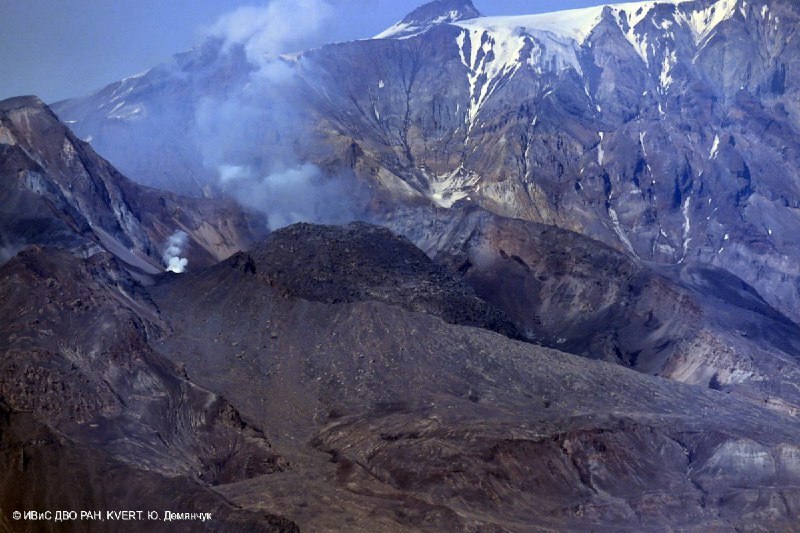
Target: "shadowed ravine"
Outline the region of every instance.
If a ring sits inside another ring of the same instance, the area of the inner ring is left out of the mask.
[[[271,55],[254,57],[251,43],[214,38],[152,70],[50,108],[33,95],[0,101],[0,531],[632,531],[789,531],[800,522],[800,344],[798,270],[800,82],[790,66],[797,55],[797,4],[788,0],[692,0],[510,18],[483,18],[470,0],[436,0],[376,37],[289,54],[271,41]],[[211,515],[211,520],[62,522],[14,519],[13,511],[136,510]]]

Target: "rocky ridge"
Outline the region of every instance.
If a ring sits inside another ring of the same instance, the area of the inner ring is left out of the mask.
[[[56,504],[106,504],[115,510],[127,503],[142,506],[161,488],[181,493],[175,503],[196,508],[203,500],[219,513],[217,524],[226,529],[254,518],[236,514],[230,504],[210,490],[211,486],[283,471],[289,466],[261,431],[243,422],[237,410],[225,399],[192,383],[180,369],[152,350],[150,340],[169,327],[141,284],[106,251],[83,260],[58,249],[34,247],[21,252],[0,269],[0,314],[4,317],[0,340],[0,393],[4,443],[2,459],[10,475],[2,478],[3,509],[21,508],[54,509]],[[88,482],[80,488],[66,481],[75,476]],[[98,472],[109,469],[113,478],[99,482]],[[61,479],[42,492],[43,479]],[[2,514],[0,523],[10,527],[11,516]],[[128,494],[119,487],[133,483],[137,484]],[[60,457],[74,458],[76,462],[55,463]],[[162,500],[155,508],[163,509],[169,502]],[[292,525],[275,517],[275,524]],[[102,494],[103,485],[109,488],[109,494]]]
[[[794,258],[796,82],[785,65],[795,46],[792,2],[695,1],[630,5],[512,20],[463,15],[470,2],[435,2],[409,17],[423,30],[312,50],[286,61],[300,74],[291,90],[307,105],[310,134],[297,154],[332,175],[350,171],[372,191],[371,217],[409,239],[363,223],[340,228],[300,225],[278,231],[252,249],[213,265],[245,242],[220,228],[219,202],[187,199],[134,186],[63,127],[40,101],[19,98],[0,104],[0,148],[6,176],[0,206],[6,256],[34,243],[0,268],[2,461],[15,473],[1,488],[4,509],[21,503],[16,485],[36,486],[45,474],[71,478],[70,463],[51,465],[52,457],[74,457],[146,488],[181,491],[186,506],[204,502],[220,514],[216,527],[402,530],[626,529],[792,528],[798,515],[797,352]],[[152,157],[126,161],[137,174],[158,183],[167,167],[204,189],[202,166],[190,134],[197,96],[236,94],[251,68],[241,49],[224,50],[212,42],[146,74],[117,83],[90,97],[55,106],[84,137],[111,150],[151,132]],[[193,233],[196,268],[184,276],[158,275],[159,243],[179,221]],[[87,491],[31,493],[30,505],[104,501]],[[188,222],[203,206],[212,226],[203,232]],[[152,501],[144,494],[120,494],[121,502]],[[243,236],[250,222],[234,223]]]
[[[532,523],[544,528],[625,527],[738,527],[769,519],[774,527],[793,518],[792,418],[730,393],[680,383],[513,340],[490,331],[446,323],[436,308],[419,314],[392,300],[392,290],[379,275],[358,281],[370,287],[367,299],[309,300],[284,288],[305,284],[306,272],[285,270],[281,285],[258,273],[269,267],[255,252],[201,272],[171,278],[149,290],[165,317],[173,317],[174,332],[155,343],[159,352],[171,357],[201,384],[223,391],[255,424],[270,428],[276,448],[307,476],[302,480],[281,475],[288,488],[278,489],[266,478],[256,478],[219,488],[227,497],[249,508],[279,505],[303,527],[322,528],[477,530],[483,528],[526,531]],[[270,245],[304,258],[350,241],[328,241],[332,228],[303,226],[279,230]],[[764,482],[787,500],[786,508],[764,503],[749,486]],[[335,232],[351,234],[351,240],[382,238],[384,231],[357,224]],[[329,496],[317,501],[298,496],[322,490]],[[185,306],[196,311],[188,315],[180,312]],[[349,254],[365,250],[355,245]],[[375,264],[368,254],[361,261]]]
[[[797,4],[790,1],[694,0],[685,2],[645,2],[521,17],[479,17],[469,2],[454,3],[459,16],[448,19],[440,1],[419,9],[425,30],[408,35],[389,32],[377,39],[330,45],[295,56],[287,63],[297,75],[281,98],[297,103],[303,142],[296,144],[298,160],[316,163],[333,175],[352,172],[390,205],[426,202],[448,207],[460,202],[474,202],[497,214],[558,226],[584,234],[646,261],[668,264],[698,262],[722,268],[747,281],[775,308],[798,322],[798,252],[794,231],[798,201],[798,80],[788,65],[797,54]],[[195,114],[203,93],[224,100],[240,94],[252,68],[238,47],[225,52],[211,41],[167,64],[83,98],[56,104],[56,112],[137,180],[202,193],[204,186],[217,184],[218,168],[205,168],[197,139],[169,132],[199,132]],[[152,158],[132,160],[124,154],[131,139],[152,140],[154,130],[164,137],[147,146]],[[206,177],[192,189],[165,177],[161,167],[182,169],[169,175]],[[127,118],[112,112],[117,104],[150,110]],[[266,150],[274,144],[267,131],[259,133]]]

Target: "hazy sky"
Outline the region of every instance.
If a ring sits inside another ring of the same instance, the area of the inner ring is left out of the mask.
[[[0,18],[3,28],[0,34],[0,99],[23,94],[35,94],[48,102],[86,94],[111,82],[143,71],[163,61],[173,54],[190,48],[200,40],[204,29],[212,25],[219,16],[245,5],[266,5],[267,0],[0,0]],[[350,40],[373,36],[399,20],[427,0],[329,0],[336,10],[335,22],[322,37],[325,41]],[[610,3],[598,0],[473,0],[476,7],[486,15],[518,14],[543,12]]]

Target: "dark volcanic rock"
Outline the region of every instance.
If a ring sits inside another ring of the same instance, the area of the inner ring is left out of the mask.
[[[386,231],[359,224],[343,229],[298,225],[277,234],[266,245],[273,255],[243,254],[208,270],[164,278],[149,291],[174,332],[157,342],[157,350],[185,367],[192,379],[231,398],[247,418],[271,430],[276,448],[296,469],[280,475],[282,489],[270,480],[257,478],[218,488],[231,500],[250,507],[280,508],[303,528],[318,529],[442,530],[560,528],[725,528],[764,524],[777,529],[796,520],[800,494],[795,490],[797,430],[792,418],[708,387],[691,386],[513,340],[482,329],[449,324],[428,313],[415,312],[364,289],[365,282],[420,275],[418,265],[398,266],[395,258],[410,254],[362,256],[369,266],[343,260],[383,239],[388,251],[409,246]],[[284,282],[266,283],[267,257],[281,257],[275,261],[312,277],[307,286],[285,266],[274,268]],[[335,293],[339,301],[302,297],[297,293],[331,295],[325,280],[335,279],[347,290]],[[323,269],[323,263],[349,266],[336,273]],[[315,265],[312,250],[321,250]],[[787,501],[776,508],[769,501]]]
[[[19,97],[0,102],[0,249],[17,251],[29,244],[60,247],[85,257],[105,248],[131,266],[150,273],[162,271],[164,267],[162,258],[167,238],[179,229],[189,234],[185,255],[193,266],[209,265],[248,245],[266,226],[256,217],[246,214],[231,201],[208,200],[182,197],[136,185],[121,175],[106,161],[99,157],[89,145],[77,139],[40,100],[34,97]],[[2,253],[0,260],[4,261],[14,254]]]
[[[395,37],[406,37],[426,31],[432,27],[444,23],[448,23],[475,18],[481,16],[480,12],[475,8],[471,0],[437,0],[425,4],[411,12],[392,28],[388,30]]]
[[[249,132],[258,147],[254,169],[287,144],[328,173],[351,172],[373,189],[373,213],[436,260],[386,230],[360,224],[337,228],[297,225],[275,233],[255,250],[182,276],[162,275],[146,289],[99,248],[157,263],[157,245],[176,227],[189,226],[206,265],[247,239],[229,238],[223,212],[207,227],[191,216],[201,205],[131,186],[58,123],[40,102],[14,99],[0,106],[3,226],[3,249],[27,243],[55,244],[90,257],[84,261],[43,247],[24,252],[0,269],[0,393],[14,412],[3,423],[1,458],[15,473],[43,440],[43,455],[3,487],[3,505],[25,505],[8,486],[37,486],[48,469],[68,477],[72,462],[96,464],[159,491],[166,476],[191,500],[220,495],[243,509],[234,516],[248,526],[252,512],[265,513],[264,524],[291,527],[273,516],[276,509],[307,530],[441,531],[793,529],[800,518],[800,408],[798,253],[800,81],[791,63],[798,54],[796,1],[693,0],[688,2],[592,8],[577,14],[509,20],[474,18],[470,2],[438,1],[423,7],[380,39],[334,44],[285,60],[296,73],[283,95],[301,103],[311,134],[276,141],[269,120]],[[200,101],[225,101],[253,79],[243,48],[211,42],[165,65],[81,99],[60,104],[57,111],[105,154],[114,154],[139,180],[206,192],[215,171],[203,167],[197,119]],[[36,505],[73,500],[34,491]],[[515,330],[552,348],[510,339]],[[129,151],[134,139],[143,141],[148,157]],[[50,468],[49,456],[79,457]]]
[[[800,200],[800,144],[800,78],[790,66],[800,52],[798,3],[792,0],[697,0],[632,6],[621,4],[538,18],[476,18],[468,2],[432,2],[384,35],[394,37],[333,44],[303,54],[292,64],[306,85],[294,83],[279,98],[298,100],[315,134],[298,139],[298,158],[320,164],[331,172],[353,171],[391,204],[432,202],[448,207],[458,200],[474,202],[497,214],[558,226],[590,236],[641,259],[666,264],[701,262],[728,270],[754,287],[769,304],[796,322],[800,320],[800,243],[795,231]],[[182,153],[183,176],[204,176],[201,154],[186,139],[185,132],[197,132],[196,111],[205,93],[224,98],[249,81],[241,50],[225,52],[208,44],[140,77],[126,80],[87,97],[59,104],[56,111],[114,161],[138,180],[170,187],[160,167],[176,164],[175,153]],[[147,159],[130,155],[131,139],[154,140]],[[151,111],[142,119],[126,118],[113,109],[122,101],[128,106]]]
[[[800,413],[800,394],[795,385],[800,376],[800,327],[768,305],[748,284],[721,269],[689,263],[674,266],[646,265],[608,246],[578,234],[555,227],[498,217],[476,207],[440,210],[423,215],[400,211],[386,221],[396,231],[408,235],[485,299],[505,312],[527,339],[564,351],[624,365],[648,373],[731,392],[794,415]],[[433,221],[428,227],[420,227],[417,222],[421,217]]]
[[[81,445],[52,430],[28,413],[17,413],[0,404],[0,469],[3,473],[0,483],[0,527],[8,531],[55,531],[78,525],[76,529],[109,532],[128,530],[125,526],[152,531],[266,531],[291,533],[299,531],[295,523],[280,516],[240,510],[213,491],[185,477],[166,476],[152,471],[142,470],[114,459],[99,448]],[[138,510],[159,512],[159,521],[146,520],[130,523],[98,520],[62,523],[54,527],[54,522],[11,519],[11,510],[46,512],[65,511],[100,511],[105,520],[107,511],[123,511]],[[211,521],[163,521],[166,511],[177,513],[211,513]]]
[[[26,249],[0,269],[0,354],[0,394],[4,399],[0,459],[13,474],[0,482],[3,507],[133,505],[165,510],[164,493],[180,510],[214,512],[213,528],[315,529],[440,530],[618,527],[785,528],[798,519],[798,432],[792,418],[716,390],[690,386],[509,339],[492,331],[444,322],[450,306],[461,305],[480,319],[488,307],[405,240],[372,225],[354,224],[344,228],[297,225],[276,233],[251,254],[238,254],[219,265],[180,276],[164,275],[146,290],[108,253],[83,260],[55,249]],[[716,295],[774,320],[780,318],[747,290],[731,291],[729,282]],[[558,242],[600,257],[591,240],[550,229]],[[432,281],[442,288],[431,304],[414,311],[419,288]],[[536,268],[534,258],[519,251],[499,259]],[[61,479],[83,480],[82,490],[61,491]],[[624,266],[625,256],[604,248],[602,254]],[[689,272],[685,285],[703,283],[705,274]],[[566,280],[576,272],[553,269],[554,276]],[[464,250],[486,236],[477,231]]]
[[[375,300],[438,316],[450,323],[483,327],[513,337],[518,336],[516,329],[502,312],[488,305],[434,262],[409,241],[384,228],[363,223],[353,223],[347,226],[323,226],[299,224],[277,231],[251,252],[256,271],[265,275],[269,284],[291,296],[326,303],[336,303]]]
[[[149,344],[151,338],[165,333],[167,326],[147,293],[110,254],[102,253],[84,260],[59,250],[34,247],[21,252],[0,269],[0,396],[11,411],[25,411],[63,442],[69,441],[89,454],[114,460],[121,481],[128,475],[144,480],[178,476],[199,487],[227,483],[286,470],[286,462],[275,452],[263,432],[244,422],[229,401],[190,382],[184,371],[153,351]],[[73,468],[83,468],[79,462],[66,462],[48,473],[65,480],[79,474]],[[52,496],[50,509],[65,494],[55,487],[52,493],[36,494],[42,504]],[[47,471],[45,466],[24,478],[24,485],[35,486]],[[75,498],[91,498],[98,486],[86,484],[82,493],[74,486]],[[41,460],[48,462],[58,455],[58,446]]]

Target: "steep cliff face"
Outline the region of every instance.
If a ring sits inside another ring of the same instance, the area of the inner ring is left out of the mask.
[[[684,2],[642,2],[531,16],[481,18],[470,2],[432,2],[374,39],[330,45],[284,60],[296,75],[285,93],[270,98],[300,100],[309,131],[296,146],[299,159],[318,163],[329,172],[352,171],[391,202],[429,202],[448,207],[459,201],[476,202],[492,212],[576,230],[644,260],[667,264],[700,262],[725,268],[753,285],[771,304],[797,321],[800,317],[796,234],[799,176],[800,81],[790,65],[798,53],[798,6],[792,1],[696,0]],[[178,57],[169,67],[160,67],[85,98],[57,104],[56,112],[137,180],[201,194],[204,186],[218,187],[218,169],[204,167],[202,153],[192,142],[198,130],[196,113],[204,92],[224,97],[241,93],[248,77],[248,65],[241,49],[208,45]],[[132,139],[154,139],[147,160],[124,155]],[[272,143],[267,124],[253,130],[267,154]],[[172,175],[197,176],[200,185],[189,187]],[[128,105],[143,110],[139,115],[119,115]],[[179,165],[167,176],[158,166]]]
[[[339,227],[298,224],[275,232],[248,251],[182,275],[148,275],[124,262],[127,255],[97,236],[98,227],[118,240],[149,234],[145,210],[157,221],[159,209],[141,202],[160,193],[139,192],[78,142],[82,164],[59,171],[64,151],[51,149],[48,132],[70,139],[41,106],[16,121],[33,141],[23,151],[17,133],[6,147],[37,156],[50,196],[8,181],[5,210],[22,215],[21,205],[45,206],[68,230],[51,238],[48,224],[29,227],[29,245],[0,268],[0,463],[9,474],[0,481],[3,509],[103,506],[212,513],[212,521],[191,529],[293,531],[298,529],[427,530],[529,529],[531,524],[558,529],[670,527],[703,528],[791,527],[798,519],[797,363],[798,329],[736,277],[706,266],[653,267],[587,237],[550,226],[500,217],[475,206],[376,209],[376,216],[417,242],[364,222]],[[132,232],[106,207],[128,198]],[[99,248],[79,255],[64,235]],[[516,339],[520,338],[574,351],[582,357]],[[87,219],[83,234],[68,224]],[[3,514],[0,527],[13,527]]]
[[[414,307],[414,289],[432,274],[443,277],[404,240],[363,223],[340,228],[305,225],[282,229],[249,254],[242,254],[209,269],[164,279],[148,291],[174,330],[154,344],[159,352],[185,366],[189,375],[229,397],[249,420],[270,430],[276,447],[302,475],[256,478],[217,489],[235,502],[255,509],[276,502],[303,528],[386,530],[529,530],[532,525],[560,529],[668,527],[727,528],[763,523],[778,529],[796,518],[797,491],[791,487],[797,476],[796,426],[788,415],[724,392],[676,382],[511,339],[486,329],[454,324],[447,306]],[[450,289],[443,296],[477,318],[484,314],[466,309],[461,292]],[[358,288],[358,297],[329,298],[335,288]],[[308,260],[308,268],[287,268],[291,260]],[[390,253],[391,261],[371,251],[371,243]],[[483,232],[502,231],[503,222]],[[554,315],[564,309],[552,303]],[[185,306],[196,311],[184,316]]]
[[[458,200],[475,202],[496,213],[564,227],[589,235],[643,260],[669,264],[700,262],[724,267],[754,285],[773,305],[798,319],[797,269],[786,260],[799,252],[791,228],[798,223],[798,84],[785,67],[798,53],[796,3],[730,2],[643,3],[527,17],[488,17],[434,26],[422,35],[326,47],[307,56],[327,74],[318,88],[320,116],[331,136],[354,140],[368,162],[363,168],[382,168],[411,185],[407,196],[423,196],[447,208]]]
[[[34,97],[21,97],[0,102],[0,248],[6,252],[0,259],[4,261],[28,244],[34,244],[61,247],[84,257],[106,249],[131,266],[149,273],[161,272],[166,267],[163,256],[168,238],[179,230],[186,234],[186,241],[181,252],[194,265],[209,265],[248,246],[256,236],[266,231],[266,226],[258,217],[247,214],[231,201],[190,198],[146,188],[129,181],[87,144],[77,139],[42,102]]]
[[[232,92],[241,90],[254,66],[249,64],[243,50],[237,47],[223,52],[223,43],[212,40],[190,51],[176,55],[171,61],[107,86],[86,98],[57,103],[51,107],[77,135],[115,165],[125,175],[144,185],[197,196],[212,195],[217,176],[204,166],[200,148],[201,134],[197,127],[196,120],[199,109],[208,101],[228,98]],[[97,105],[95,109],[88,113],[87,105]],[[147,158],[139,157],[140,153],[151,154]]]
[[[180,495],[168,503],[215,515],[209,530],[522,531],[545,529],[791,529],[800,517],[800,360],[797,211],[800,207],[798,155],[797,3],[784,1],[698,0],[635,3],[524,17],[481,17],[469,0],[436,0],[371,40],[337,44],[271,61],[282,81],[263,88],[243,46],[212,40],[165,65],[54,108],[79,134],[141,181],[195,194],[191,199],[129,182],[34,97],[0,101],[0,464],[1,509],[128,505],[163,510],[163,494]],[[256,241],[262,224],[230,202],[199,198],[231,191],[246,170],[272,168],[276,157],[333,178],[352,174],[372,193],[366,210],[372,221],[342,227],[295,224]],[[186,232],[189,273],[164,273],[164,244],[176,230]],[[263,122],[280,108],[296,122]],[[0,530],[15,527],[0,513]]]
[[[147,502],[163,512],[175,505],[198,511],[203,503],[219,515],[215,526],[229,531],[248,525],[277,531],[294,526],[289,520],[239,512],[209,487],[282,472],[289,466],[261,431],[242,421],[239,413],[226,399],[189,381],[185,371],[151,349],[150,341],[170,328],[141,284],[110,254],[102,252],[84,260],[59,249],[32,247],[21,252],[0,268],[0,354],[0,460],[4,474],[0,487],[0,500],[7,511],[0,518],[0,527],[19,530],[11,521],[10,510],[86,509],[96,505],[109,510],[140,507]],[[160,491],[175,491],[179,498],[171,503]],[[114,522],[99,525],[99,531],[113,530]]]
[[[800,373],[800,327],[768,305],[751,286],[724,270],[695,264],[667,265],[644,264],[629,255],[574,232],[522,220],[499,217],[474,206],[466,208],[430,209],[425,213],[397,210],[384,222],[404,234],[493,305],[505,312],[525,339],[563,351],[628,366],[642,372],[725,391],[793,415],[800,413],[800,393],[795,384]]]

